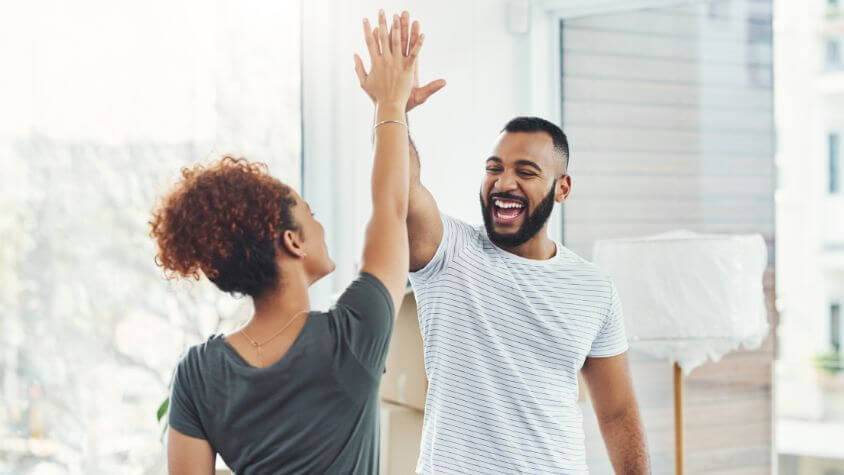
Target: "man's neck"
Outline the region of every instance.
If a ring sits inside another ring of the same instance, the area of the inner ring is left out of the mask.
[[[548,238],[546,229],[542,228],[533,238],[519,246],[511,248],[498,246],[506,251],[523,258],[537,260],[546,260],[555,256],[558,251],[555,242]]]

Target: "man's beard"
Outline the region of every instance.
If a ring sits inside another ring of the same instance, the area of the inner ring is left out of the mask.
[[[493,225],[494,197],[504,198],[508,197],[506,193],[497,193],[492,195],[488,198],[488,202],[485,206],[482,193],[479,193],[480,201],[485,226],[489,240],[500,247],[509,248],[515,248],[525,243],[534,237],[543,227],[549,218],[553,209],[554,203],[554,195],[556,188],[556,178],[553,183],[550,191],[537,206],[533,213],[527,214],[527,211],[522,225],[516,232],[508,234],[503,234],[495,232]]]

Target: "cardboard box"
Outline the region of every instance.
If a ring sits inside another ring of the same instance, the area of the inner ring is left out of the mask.
[[[413,292],[409,289],[397,314],[391,342],[386,361],[386,371],[382,379],[380,389],[380,396],[382,400],[399,404],[423,411],[427,392],[427,380],[424,368],[424,359],[422,339],[419,328],[416,303]]]
[[[380,412],[381,433],[380,438],[380,475],[410,475],[415,474],[415,469],[419,453],[423,421],[423,414],[419,411],[406,407],[390,403],[382,402]]]

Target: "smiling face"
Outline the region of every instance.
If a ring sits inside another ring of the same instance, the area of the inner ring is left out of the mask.
[[[564,175],[563,160],[555,149],[551,136],[544,132],[503,132],[498,138],[493,154],[486,161],[486,171],[480,193],[481,206],[487,233],[491,241],[503,247],[510,248],[519,246],[535,237],[544,227],[551,213],[554,203],[564,201],[570,188],[570,179]]]

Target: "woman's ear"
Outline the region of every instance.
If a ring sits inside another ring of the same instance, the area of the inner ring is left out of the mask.
[[[300,234],[291,230],[285,230],[282,235],[281,240],[281,245],[284,251],[288,252],[293,257],[301,258],[308,256],[304,249],[303,243]]]

